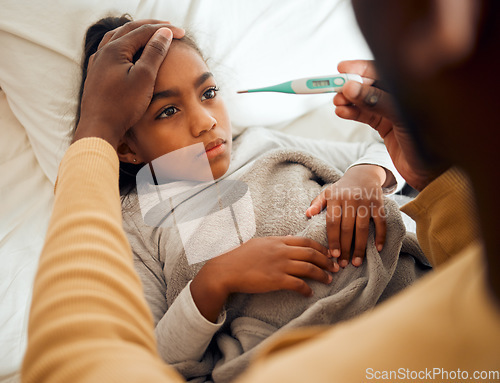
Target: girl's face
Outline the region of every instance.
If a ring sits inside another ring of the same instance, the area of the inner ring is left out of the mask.
[[[173,40],[168,53],[159,70],[152,100],[146,112],[141,119],[132,129],[132,137],[127,137],[118,149],[121,161],[133,163],[150,162],[158,158],[154,163],[155,172],[157,172],[156,163],[162,163],[160,157],[170,159],[161,171],[162,178],[170,181],[188,179],[204,181],[208,172],[207,159],[214,180],[221,177],[229,168],[232,140],[230,120],[224,103],[217,93],[218,89],[214,78],[204,61],[196,51],[184,43]]]

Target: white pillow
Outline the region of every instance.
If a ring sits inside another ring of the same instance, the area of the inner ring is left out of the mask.
[[[103,16],[130,13],[135,19],[152,17],[169,20],[173,23],[188,28],[197,39],[219,81],[236,129],[252,125],[270,126],[287,122],[329,101],[332,95],[302,96],[275,94],[258,94],[236,95],[237,89],[267,85],[305,76],[335,73],[339,60],[350,58],[367,58],[371,56],[355,24],[348,0],[296,0],[280,1],[258,0],[249,1],[219,0],[208,1],[126,0],[49,0],[42,2],[27,0],[4,0],[0,14],[0,44],[4,53],[0,56],[0,86],[5,92],[12,111],[25,128],[38,161],[50,180],[54,182],[59,161],[67,147],[73,122],[80,76],[79,64],[81,59],[84,34],[88,26]]]

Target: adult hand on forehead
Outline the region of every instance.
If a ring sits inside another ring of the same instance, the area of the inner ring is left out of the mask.
[[[184,34],[183,30],[161,22],[150,24],[156,20],[144,20],[126,24],[106,34],[97,52],[90,57],[81,105],[81,117],[73,141],[86,137],[100,137],[109,142],[115,149],[129,128],[139,121],[147,109],[151,100],[158,71],[168,51],[172,38],[181,38]],[[145,48],[140,58],[134,64],[133,57],[141,48]]]
[[[363,76],[363,84],[351,80],[344,86],[342,93],[338,93],[333,100],[336,107],[336,114],[340,117],[366,123],[376,130],[383,139],[389,153],[399,173],[414,189],[421,190],[438,175],[426,167],[422,162],[414,147],[413,141],[398,117],[392,96],[381,88],[373,61],[365,60],[342,61],[338,66],[339,73],[355,73]]]
[[[163,27],[168,28],[172,31],[173,38],[182,38],[185,33],[184,29],[177,27],[171,25],[169,21],[164,21],[153,19],[142,19],[144,20],[131,21],[117,28],[106,33],[98,46],[98,50],[100,49],[108,43],[117,39],[136,29],[141,28],[149,28],[148,24],[149,25],[159,28]]]

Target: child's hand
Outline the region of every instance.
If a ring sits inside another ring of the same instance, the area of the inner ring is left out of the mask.
[[[370,218],[374,219],[376,234],[375,242],[378,250],[381,250],[385,242],[386,226],[382,187],[386,177],[385,171],[382,167],[373,165],[358,165],[349,169],[340,180],[324,189],[312,202],[305,214],[309,217],[319,214],[326,206],[326,221],[328,241],[330,253],[333,257],[338,258],[339,266],[346,267],[349,261],[351,246],[354,233],[354,250],[352,256],[352,264],[359,267],[362,263],[365,255]]]
[[[196,305],[204,317],[215,322],[230,293],[261,293],[280,290],[290,290],[295,291],[305,296],[312,296],[312,290],[304,279],[311,279],[327,284],[331,282],[332,276],[327,272],[336,272],[339,268],[328,255],[328,251],[325,247],[314,241],[303,237],[285,236],[287,237],[272,237],[254,238],[233,250],[210,260],[205,264],[191,283],[191,292]]]

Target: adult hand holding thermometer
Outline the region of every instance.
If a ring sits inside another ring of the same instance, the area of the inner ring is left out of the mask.
[[[362,77],[356,74],[349,74],[341,73],[343,74],[338,74],[323,76],[304,78],[298,79],[267,87],[238,91],[238,93],[269,92],[275,92],[295,94],[314,94],[323,93],[340,92],[346,82],[352,80],[363,83]]]

